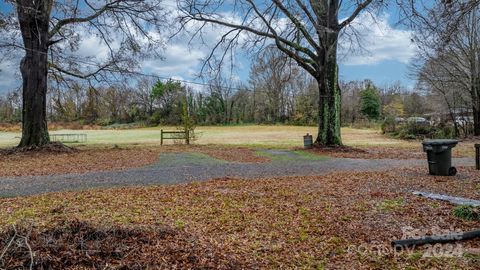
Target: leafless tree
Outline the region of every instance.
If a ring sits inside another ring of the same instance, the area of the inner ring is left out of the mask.
[[[450,119],[454,125],[455,133],[459,135],[459,127],[456,120],[455,110],[461,106],[467,104],[468,95],[466,97],[467,90],[466,86],[467,82],[463,79],[455,75],[455,67],[451,66],[451,64],[457,62],[459,59],[452,59],[454,56],[443,55],[436,58],[429,58],[426,63],[418,69],[418,74],[419,86],[427,90],[440,96],[446,106],[447,111]]]
[[[250,83],[255,91],[255,98],[259,99],[263,97],[267,113],[265,116],[270,121],[274,123],[280,121],[280,119],[286,115],[288,92],[288,84],[291,78],[291,71],[289,58],[275,47],[271,46],[262,51],[252,64],[250,72]]]
[[[161,0],[105,0],[92,2],[87,0],[7,0],[13,7],[14,12],[10,14],[0,10],[2,21],[12,24],[11,37],[1,41],[0,48],[21,48],[26,53],[21,62],[20,68],[23,81],[23,106],[22,137],[19,147],[40,146],[50,143],[46,118],[46,104],[48,75],[57,82],[67,83],[69,78],[83,79],[100,81],[117,80],[114,76],[119,72],[127,74],[138,67],[138,60],[147,55],[147,51],[153,56],[158,56],[161,41],[158,34],[165,18],[161,13]],[[82,40],[87,36],[97,38],[99,45],[105,45],[108,49],[108,56],[104,59],[75,56],[74,52],[78,50]],[[21,33],[21,43],[17,36]]]
[[[356,121],[357,121],[361,118],[360,105],[360,93],[364,88],[364,82],[360,81],[352,81],[348,82],[341,82],[342,92],[342,118],[344,124],[350,123],[350,125],[354,125]]]
[[[480,136],[480,13],[479,1],[440,1],[430,6],[428,10],[421,13],[411,11],[410,21],[417,22],[414,27],[416,31],[415,41],[420,49],[418,57],[424,61],[414,66],[418,74],[420,80],[427,84],[431,89],[443,96],[451,113],[452,121],[456,123],[452,109],[460,102],[464,105],[469,105],[473,111],[474,125],[474,135]]]
[[[155,107],[155,98],[152,94],[152,90],[154,83],[155,85],[155,80],[152,78],[147,78],[143,77],[138,80],[136,89],[135,93],[136,97],[135,105],[137,105],[143,108],[144,114],[150,118],[153,114]]]
[[[216,123],[230,124],[232,120],[233,116],[233,109],[237,101],[238,96],[235,95],[237,89],[234,85],[232,80],[228,80],[220,76],[214,76],[210,81],[208,89],[209,93],[207,100],[207,105],[209,117],[211,122]]]
[[[202,35],[202,31],[208,26],[212,25],[225,28],[226,32],[218,42],[213,51],[221,48],[225,51],[240,44],[253,50],[257,50],[272,43],[281,51],[314,77],[318,83],[319,100],[318,119],[318,135],[315,143],[321,145],[338,145],[342,144],[340,132],[340,109],[341,98],[338,79],[337,51],[339,36],[362,12],[370,11],[382,4],[384,1],[366,0],[339,1],[335,0],[281,0],[264,1],[244,0],[225,1],[221,0],[178,0],[181,13],[181,21],[186,29],[189,24],[200,24],[198,35]],[[340,14],[348,14],[343,20],[339,19]]]

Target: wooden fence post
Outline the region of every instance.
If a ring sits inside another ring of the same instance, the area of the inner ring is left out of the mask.
[[[163,129],[161,129],[161,145],[163,145]]]

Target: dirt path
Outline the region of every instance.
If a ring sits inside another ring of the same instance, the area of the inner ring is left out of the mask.
[[[297,153],[283,151],[265,152],[271,158],[272,162],[260,164],[256,163],[234,163],[212,158],[203,154],[191,153],[174,153],[165,155],[154,165],[142,168],[123,171],[97,172],[82,174],[75,174],[48,176],[10,177],[0,178],[0,197],[8,197],[39,194],[48,192],[82,190],[96,188],[123,186],[153,185],[164,184],[176,184],[222,177],[253,178],[273,176],[320,175],[336,171],[371,171],[388,170],[392,167],[426,166],[426,160],[358,159],[343,159],[338,158],[332,159],[304,156]],[[455,166],[472,166],[474,163],[473,159],[462,158],[453,160]]]

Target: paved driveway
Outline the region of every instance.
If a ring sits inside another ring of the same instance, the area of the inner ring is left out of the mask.
[[[0,178],[0,197],[7,197],[38,194],[50,192],[81,190],[96,188],[145,185],[174,184],[205,180],[222,177],[259,178],[257,177],[280,176],[319,175],[337,171],[365,171],[386,170],[395,167],[426,166],[426,160],[400,160],[382,159],[376,160],[354,159],[313,159],[300,156],[296,157],[289,153],[280,153],[276,152],[272,155],[278,155],[282,158],[276,159],[269,163],[256,164],[252,163],[230,163],[195,154],[170,154],[162,158],[158,164],[147,167],[122,171],[98,172],[90,173],[47,176],[13,177]],[[463,159],[454,159],[454,164],[458,166],[473,166],[475,160],[462,158]],[[289,155],[289,158],[283,158],[283,154]]]

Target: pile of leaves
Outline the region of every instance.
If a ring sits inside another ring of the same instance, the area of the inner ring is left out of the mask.
[[[130,228],[123,226],[99,227],[85,222],[75,221],[67,222],[63,221],[50,229],[44,230],[29,226],[14,227],[0,234],[0,269],[194,269],[242,269],[242,264],[232,257],[213,245],[203,245],[194,237],[182,231],[158,226],[145,226]]]

